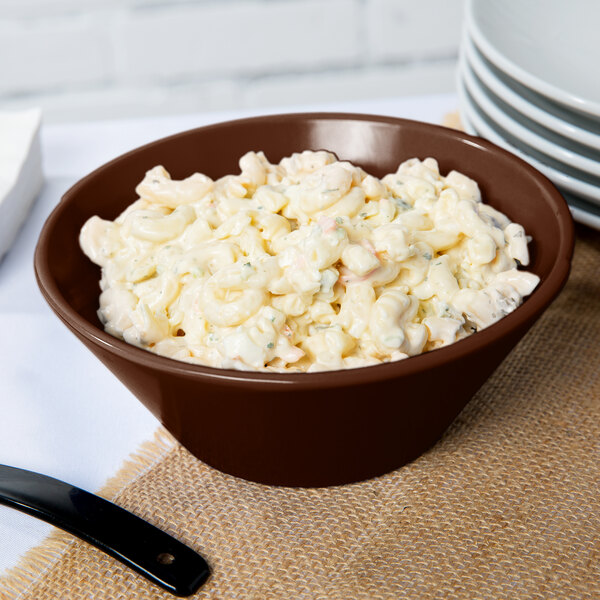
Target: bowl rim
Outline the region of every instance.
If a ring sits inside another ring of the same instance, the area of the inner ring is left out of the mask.
[[[443,364],[449,364],[476,353],[489,344],[519,330],[525,324],[536,319],[560,292],[568,277],[574,245],[574,226],[567,203],[549,179],[520,158],[488,141],[455,129],[414,120],[387,116],[358,113],[328,112],[299,112],[267,115],[224,121],[179,132],[156,140],[135,148],[103,164],[79,180],[67,190],[46,220],[39,236],[34,255],[34,271],[42,295],[56,314],[72,332],[104,350],[141,366],[201,381],[209,378],[212,384],[262,389],[267,385],[275,391],[283,391],[291,386],[298,390],[331,388],[373,383],[419,373]],[[402,360],[355,368],[308,373],[269,372],[226,369],[190,363],[158,355],[112,336],[80,315],[67,302],[50,273],[48,244],[52,231],[69,204],[69,200],[85,185],[103,171],[139,152],[175,139],[211,129],[280,120],[340,120],[363,121],[428,129],[446,138],[466,143],[483,151],[501,155],[523,169],[549,197],[559,229],[557,259],[546,277],[517,309],[483,330],[447,346]]]

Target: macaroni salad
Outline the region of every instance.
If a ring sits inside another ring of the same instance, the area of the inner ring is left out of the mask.
[[[360,367],[402,359],[449,344],[492,324],[516,308],[540,281],[535,274],[516,268],[530,263],[524,228],[483,202],[477,183],[456,170],[443,177],[434,158],[407,160],[393,173],[379,179],[325,151],[303,151],[271,165],[262,152],[249,152],[240,159],[241,175],[227,175],[215,181],[198,172],[181,181],[173,180],[162,166],[152,168],[135,190],[140,197],[113,222],[94,216],[81,228],[80,243],[84,253],[102,269],[99,317],[107,332],[130,343],[167,357],[219,368],[308,372]]]

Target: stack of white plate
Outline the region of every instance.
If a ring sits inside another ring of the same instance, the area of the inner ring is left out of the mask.
[[[575,220],[600,230],[600,3],[596,0],[572,0],[567,3],[561,0],[468,0],[466,10],[466,25],[462,42],[458,81],[461,119],[468,132],[485,138],[523,158],[553,181],[568,202]]]

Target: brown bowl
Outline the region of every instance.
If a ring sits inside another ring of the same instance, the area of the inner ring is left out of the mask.
[[[520,159],[486,141],[446,128],[401,119],[351,114],[295,114],[252,118],[202,127],[157,141],[126,154],[97,169],[68,190],[42,229],[35,255],[35,271],[42,294],[59,318],[139,399],[183,445],[203,461],[227,473],[263,483],[294,486],[322,486],[349,483],[385,473],[411,461],[435,443],[459,412],[556,296],[567,279],[573,247],[573,223],[565,201],[547,179]],[[402,361],[350,370],[305,374],[284,374],[227,370],[193,365],[161,357],[128,344],[105,333],[97,317],[100,272],[79,249],[78,236],[83,223],[93,214],[112,220],[136,198],[135,187],[148,169],[160,163],[177,179],[198,171],[215,178],[238,171],[238,158],[249,150],[263,150],[272,163],[303,149],[326,149],[378,176],[395,171],[399,163],[411,157],[436,157],[443,174],[455,168],[478,181],[486,201],[522,225],[533,238],[531,270],[541,277],[541,283],[521,307],[492,326],[450,346]]]

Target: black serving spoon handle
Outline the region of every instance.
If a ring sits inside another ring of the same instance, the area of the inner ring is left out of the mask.
[[[190,596],[202,585],[211,572],[205,559],[189,547],[135,515],[104,499],[62,481],[34,472],[0,464],[0,504],[4,504],[48,522],[57,527],[69,532],[91,544],[120,561],[157,585],[177,596]]]

